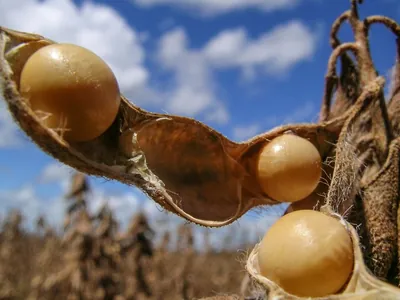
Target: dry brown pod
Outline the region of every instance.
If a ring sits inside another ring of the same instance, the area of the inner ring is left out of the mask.
[[[390,116],[394,116],[399,115],[400,111],[400,38],[396,39],[397,51],[397,56],[395,65],[392,71],[392,81],[390,95],[390,100],[388,104],[388,111]],[[400,119],[391,117],[392,125],[395,135],[400,135]]]
[[[341,291],[336,294],[323,297],[316,297],[312,298],[304,297],[299,297],[290,294],[285,291],[275,283],[260,274],[258,262],[258,256],[259,246],[257,245],[250,254],[246,265],[246,269],[252,278],[259,284],[261,288],[268,291],[268,300],[275,300],[281,299],[290,300],[311,299],[326,300],[363,300],[384,299],[391,300],[400,299],[400,289],[388,283],[378,280],[368,269],[364,263],[363,256],[359,243],[358,235],[354,227],[339,215],[326,212],[329,215],[338,219],[348,231],[352,239],[355,259],[351,277]]]
[[[197,224],[216,227],[226,225],[236,220],[251,208],[262,205],[273,205],[278,203],[263,192],[256,179],[256,168],[259,152],[267,142],[287,132],[297,135],[310,141],[317,149],[323,161],[323,176],[320,183],[313,193],[301,202],[311,201],[313,205],[322,200],[332,168],[330,164],[338,136],[346,118],[346,114],[328,121],[315,124],[298,124],[281,126],[241,143],[235,143],[211,128],[193,119],[163,114],[150,113],[136,106],[122,96],[118,116],[110,128],[98,138],[89,142],[67,142],[54,132],[45,127],[38,116],[26,105],[18,91],[18,83],[21,71],[28,58],[40,48],[55,43],[44,37],[28,33],[24,33],[0,27],[0,72],[3,95],[15,120],[23,130],[41,149],[67,165],[87,174],[105,177],[138,187],[165,209]]]
[[[335,294],[322,297],[299,297],[291,294],[284,290],[275,282],[261,275],[258,259],[260,244],[256,245],[248,257],[246,268],[251,277],[263,290],[267,291],[268,299],[274,300],[281,299],[295,300],[306,299],[317,299],[324,300],[347,299],[351,300],[362,299],[400,299],[400,289],[386,282],[386,273],[382,281],[376,277],[376,270],[371,270],[365,263],[365,250],[361,246],[359,234],[352,224],[336,211],[346,199],[351,199],[355,191],[360,187],[356,177],[350,171],[358,167],[358,162],[354,158],[355,150],[348,143],[354,136],[353,128],[358,125],[358,121],[366,111],[371,111],[374,107],[379,98],[379,94],[383,87],[383,79],[378,77],[374,82],[367,86],[356,103],[351,115],[346,121],[339,139],[336,160],[341,163],[336,164],[325,206],[321,207],[321,212],[338,220],[348,232],[352,240],[354,255],[354,263],[351,276],[341,290]],[[398,189],[395,182],[390,180],[399,177],[400,137],[391,142],[385,164],[371,179],[360,186],[365,201],[364,206],[375,210],[366,215],[367,227],[370,233],[375,233],[372,237],[380,241],[371,244],[379,250],[372,253],[374,260],[378,262],[380,267],[388,265],[385,260],[390,260],[389,267],[393,263],[394,257],[387,250],[397,242],[392,237],[392,229],[385,220],[391,218],[391,212],[387,205],[393,206],[392,200],[398,200]],[[368,206],[368,201],[374,201],[383,207],[384,212],[377,206]]]

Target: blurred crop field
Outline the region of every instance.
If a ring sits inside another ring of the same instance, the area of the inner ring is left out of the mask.
[[[89,213],[85,197],[89,188],[86,176],[78,173],[73,176],[71,189],[65,199],[68,203],[62,230],[50,227],[43,217],[38,218],[33,230],[27,230],[23,215],[18,211],[12,211],[2,219],[0,234],[0,299],[179,299],[194,299],[221,294],[240,293],[241,289],[246,289],[246,281],[243,256],[252,245],[242,247],[243,253],[232,250],[213,250],[209,243],[205,243],[200,251],[194,247],[195,242],[192,228],[183,223],[175,232],[165,232],[161,238],[155,241],[155,228],[151,228],[145,213],[132,212],[132,218],[128,227],[123,230],[119,229],[119,225],[112,212],[106,205],[94,215]],[[175,241],[170,236],[176,236]]]

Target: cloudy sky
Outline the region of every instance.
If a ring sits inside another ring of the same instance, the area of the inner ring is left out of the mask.
[[[190,116],[206,123],[234,140],[243,140],[281,124],[313,121],[317,119],[322,94],[326,64],[330,51],[327,34],[334,19],[349,6],[349,0],[122,0],[115,1],[28,0],[0,0],[0,25],[19,30],[38,33],[56,41],[73,43],[89,48],[103,58],[114,70],[123,93],[134,103],[148,110]],[[14,207],[21,208],[30,222],[40,213],[44,213],[53,224],[60,224],[64,207],[60,197],[67,187],[71,171],[44,154],[35,146],[12,123],[8,112],[1,103],[0,122],[0,214]],[[155,204],[136,190],[117,183],[90,178],[95,189],[91,197],[94,209],[106,200],[124,223],[135,210],[143,209],[156,218],[164,215]],[[394,63],[394,38],[379,26],[372,31],[372,51],[380,72],[385,75]],[[263,232],[280,209],[276,209],[259,214],[252,213],[230,228]],[[366,0],[361,14],[383,14],[400,20],[400,3],[396,0]],[[350,38],[348,29],[343,29],[341,36],[343,40]]]

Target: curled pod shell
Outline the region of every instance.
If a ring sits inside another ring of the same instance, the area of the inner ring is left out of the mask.
[[[400,136],[400,78],[400,38],[397,38],[396,43],[397,48],[396,49],[396,61],[392,71],[390,98],[388,105],[388,110],[392,125],[395,136]]]
[[[56,43],[39,35],[20,32],[0,27],[0,76],[3,96],[14,119],[23,131],[45,152],[64,163],[86,174],[105,177],[138,187],[165,209],[197,224],[212,227],[224,226],[238,219],[251,208],[262,205],[272,205],[281,203],[265,193],[257,179],[257,164],[260,152],[268,142],[288,132],[307,140],[315,146],[321,158],[323,168],[320,183],[310,195],[298,202],[313,205],[323,199],[321,195],[326,193],[332,168],[332,157],[339,134],[349,112],[337,118],[317,124],[294,124],[281,126],[240,143],[233,142],[220,133],[200,122],[190,118],[148,112],[134,105],[121,94],[118,114],[112,125],[101,136],[89,141],[67,141],[54,131],[45,126],[38,115],[27,105],[20,93],[18,83],[22,68],[31,55],[44,46]]]
[[[359,71],[358,67],[350,56],[350,55],[345,52],[340,57],[341,66],[341,70],[340,75],[338,79],[336,92],[335,95],[335,101],[332,106],[330,114],[330,118],[341,115],[353,105],[358,97],[360,93],[359,78]]]
[[[327,211],[322,212],[340,221],[351,238],[353,248],[354,262],[352,272],[349,279],[340,291],[335,294],[319,297],[299,297],[289,293],[283,289],[276,283],[270,279],[263,276],[260,271],[260,267],[258,259],[258,255],[260,250],[260,243],[255,246],[249,256],[246,265],[246,270],[254,281],[263,289],[267,291],[268,299],[273,300],[283,299],[288,300],[312,299],[325,300],[351,300],[394,299],[400,299],[400,290],[392,285],[377,279],[369,270],[365,265],[362,252],[360,246],[358,235],[354,227],[339,215]]]

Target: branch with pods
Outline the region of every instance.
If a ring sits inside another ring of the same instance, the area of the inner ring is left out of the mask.
[[[350,8],[334,21],[330,35],[332,50],[328,63],[319,121],[315,123],[284,125],[240,143],[234,142],[212,128],[196,120],[179,116],[148,112],[135,105],[122,95],[111,69],[95,54],[79,46],[60,44],[39,35],[0,27],[0,73],[3,96],[15,121],[31,140],[45,152],[62,162],[86,174],[104,177],[137,187],[166,210],[200,226],[219,227],[233,223],[253,207],[274,205],[284,202],[291,203],[289,210],[269,231],[248,257],[246,269],[252,280],[258,284],[263,299],[384,299],[400,299],[399,279],[400,269],[398,230],[400,123],[400,24],[385,16],[370,16],[361,20],[358,13],[361,0],[350,0]],[[395,35],[397,54],[389,98],[385,99],[383,77],[379,76],[371,56],[369,30],[374,24],[382,24]],[[354,42],[340,42],[338,32],[346,21],[353,31]],[[290,246],[300,250],[294,256],[277,248]],[[313,243],[297,233],[300,225],[305,228]],[[339,75],[336,68],[339,62],[342,67]]]

